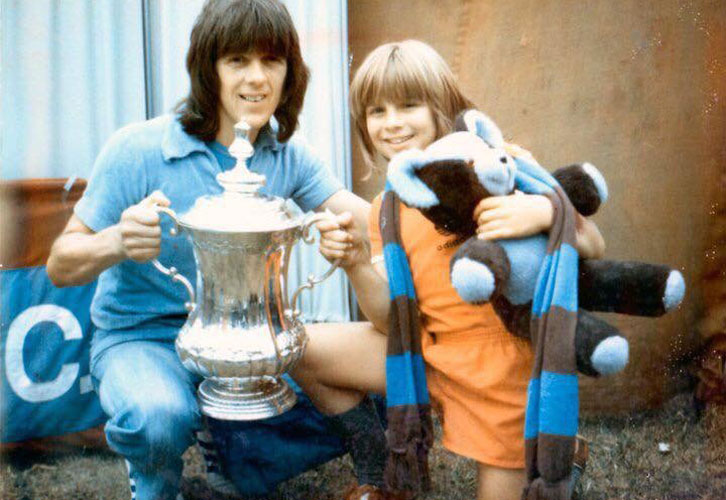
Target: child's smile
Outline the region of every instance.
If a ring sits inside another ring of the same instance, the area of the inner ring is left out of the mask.
[[[384,158],[389,159],[397,153],[411,148],[425,149],[436,137],[436,127],[430,107],[419,101],[396,104],[389,102],[366,107],[366,124],[373,146]]]

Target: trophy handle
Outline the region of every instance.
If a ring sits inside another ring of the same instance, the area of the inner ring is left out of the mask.
[[[309,275],[306,282],[298,287],[294,293],[291,300],[291,304],[293,308],[292,319],[297,319],[300,314],[300,310],[295,307],[300,292],[306,289],[311,289],[316,285],[322,282],[332,275],[332,273],[340,266],[340,260],[336,259],[331,265],[325,273],[318,277],[313,274]],[[313,224],[322,220],[331,220],[336,216],[328,209],[324,212],[318,212],[306,218],[302,225],[302,241],[307,244],[311,244],[315,241],[314,236],[310,234],[310,230]]]
[[[192,286],[189,280],[178,272],[178,270],[173,266],[168,268],[160,263],[158,259],[154,258],[151,262],[156,269],[162,273],[170,277],[174,281],[181,283],[186,289],[190,298],[189,302],[185,302],[185,309],[189,312],[191,312],[195,305],[195,294]],[[155,206],[155,209],[161,214],[165,214],[173,220],[174,224],[169,233],[173,236],[177,236],[179,232],[179,228],[178,219],[175,212],[171,209],[159,206]]]

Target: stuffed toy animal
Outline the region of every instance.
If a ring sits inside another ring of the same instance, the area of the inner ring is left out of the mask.
[[[547,236],[541,235],[520,239],[486,241],[476,238],[476,224],[472,216],[475,207],[484,197],[510,194],[515,190],[516,161],[506,152],[502,134],[493,121],[479,111],[469,110],[457,118],[454,132],[432,143],[425,151],[409,150],[395,156],[388,166],[388,183],[404,204],[418,209],[441,230],[467,239],[452,259],[450,266],[452,284],[464,301],[477,304],[490,302],[511,334],[530,339],[530,322],[535,283],[547,250]],[[613,374],[623,369],[628,359],[628,343],[615,328],[587,311],[613,312],[641,316],[659,316],[679,305],[686,289],[681,273],[667,266],[644,263],[580,258],[577,286],[579,305],[575,349],[578,371],[589,376]],[[561,168],[553,174],[577,211],[584,216],[593,215],[607,198],[608,192],[604,178],[592,164],[584,163]]]
[[[608,196],[606,183],[597,169],[589,163],[566,166],[551,175],[530,158],[509,155],[501,132],[488,116],[471,109],[457,118],[454,132],[435,141],[424,150],[408,150],[393,157],[389,164],[386,190],[395,194],[404,204],[418,209],[441,230],[466,240],[450,260],[451,283],[464,301],[477,304],[489,302],[510,333],[531,340],[536,357],[528,390],[525,423],[525,459],[528,482],[523,498],[530,500],[563,500],[571,498],[570,476],[579,408],[576,371],[591,376],[613,374],[623,369],[628,360],[628,343],[617,329],[587,311],[597,311],[656,317],[678,306],[686,292],[682,274],[670,267],[648,263],[579,258],[575,248],[577,219],[575,211],[584,216],[593,215]],[[548,235],[490,241],[477,239],[473,212],[484,197],[512,194],[515,190],[548,196],[554,207],[553,225]]]

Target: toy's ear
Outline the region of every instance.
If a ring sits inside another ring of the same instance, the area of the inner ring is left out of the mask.
[[[502,133],[495,123],[490,118],[480,111],[472,109],[463,112],[456,118],[455,129],[458,131],[468,131],[474,133],[494,148],[501,148],[505,145]]]
[[[387,180],[392,190],[396,192],[401,200],[407,205],[417,208],[429,208],[439,204],[439,200],[435,193],[414,173],[431,161],[422,150],[412,149],[401,152],[395,155],[391,160],[388,167]]]

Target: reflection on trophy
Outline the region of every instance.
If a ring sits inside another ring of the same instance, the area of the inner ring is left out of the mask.
[[[217,179],[224,189],[221,194],[200,196],[188,212],[180,216],[170,209],[159,207],[159,211],[171,217],[175,224],[172,235],[181,229],[192,241],[197,268],[196,293],[185,277],[155,261],[156,268],[186,286],[190,299],[186,305],[189,315],[176,340],[176,349],[184,367],[206,378],[197,390],[201,412],[217,419],[234,420],[250,420],[266,418],[285,412],[296,403],[295,393],[281,377],[299,360],[303,353],[307,339],[298,311],[293,309],[300,292],[326,279],[337,268],[335,263],[320,279],[310,275],[307,282],[298,288],[288,303],[287,272],[292,246],[301,238],[310,244],[309,229],[315,222],[331,215],[323,213],[304,218],[294,215],[281,198],[262,197],[257,191],[265,182],[264,176],[248,171],[246,161],[254,150],[247,138],[248,124],[241,122],[235,125],[235,140],[228,150],[238,159],[235,168],[217,175]]]

